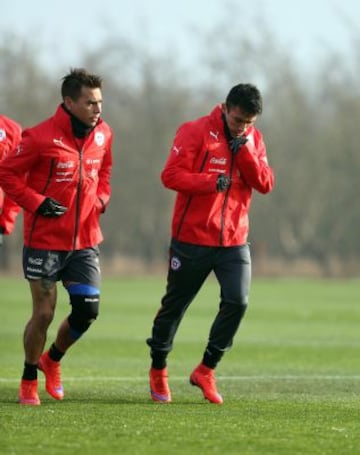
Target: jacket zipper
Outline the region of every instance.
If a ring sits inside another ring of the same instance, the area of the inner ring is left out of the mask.
[[[181,218],[176,234],[176,237],[178,237],[185,218],[187,212],[191,203],[193,196],[188,196],[188,199]],[[204,158],[199,169],[199,173],[201,173],[203,170],[209,153],[207,149]]]
[[[50,183],[52,175],[53,175],[53,171],[55,163],[55,159],[51,159],[49,173],[46,183],[41,193],[41,194],[45,195],[45,193]],[[33,221],[30,233],[29,242],[29,246],[31,246],[32,237],[35,227],[37,220],[40,215],[36,212],[35,214],[34,221]]]
[[[224,201],[222,206],[221,215],[221,225],[219,242],[222,247],[223,245],[223,237],[225,221],[225,212],[227,204],[229,193],[231,186],[231,182],[230,185],[227,189],[225,195]],[[234,155],[235,154],[231,153],[230,172],[230,179],[232,176],[234,159]]]

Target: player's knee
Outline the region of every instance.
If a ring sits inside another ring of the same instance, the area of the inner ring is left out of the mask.
[[[90,325],[95,321],[99,313],[100,294],[99,289],[92,286],[78,284],[80,285],[71,285],[68,289],[70,296],[70,302],[72,307],[72,311],[68,318],[71,334],[74,339],[78,338],[89,329]]]
[[[232,314],[234,317],[238,317],[242,318],[244,315],[248,307],[248,296],[240,296],[237,298],[232,300],[222,301],[221,306],[222,310]]]
[[[99,309],[99,295],[92,295],[90,296],[76,296],[76,298],[71,297],[72,310],[69,316],[68,320],[73,338],[78,338],[89,329],[90,325],[95,321],[98,315]]]
[[[245,314],[248,307],[248,301],[244,302],[241,302],[239,305],[239,312],[241,315],[242,318]]]
[[[238,299],[238,304],[241,309],[245,312],[248,306],[249,301],[248,296],[241,296],[239,300]]]
[[[232,305],[233,309],[233,312],[241,318],[243,317],[248,307],[248,303],[247,300],[238,300],[235,305]]]

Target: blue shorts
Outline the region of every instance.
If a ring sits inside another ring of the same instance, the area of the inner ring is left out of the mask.
[[[25,278],[29,280],[37,280],[44,279],[55,282],[60,281],[67,282],[76,282],[85,284],[89,284],[95,287],[100,287],[101,274],[99,262],[99,251],[98,247],[94,247],[71,251],[62,251],[35,249],[24,246],[23,251],[23,269]]]

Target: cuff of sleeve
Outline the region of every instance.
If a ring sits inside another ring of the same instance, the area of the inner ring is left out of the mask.
[[[106,207],[104,202],[100,197],[98,198],[101,204],[101,213],[104,213],[106,209]]]

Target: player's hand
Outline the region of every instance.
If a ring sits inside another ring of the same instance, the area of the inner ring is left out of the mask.
[[[237,154],[242,146],[249,140],[244,136],[234,137],[230,142],[230,148],[233,154]]]
[[[217,192],[222,192],[228,189],[231,183],[231,178],[228,176],[224,174],[219,174],[217,178],[216,187]]]
[[[67,208],[67,207],[62,206],[59,202],[54,199],[47,197],[37,209],[37,213],[45,217],[58,217],[62,215],[66,212]]]

